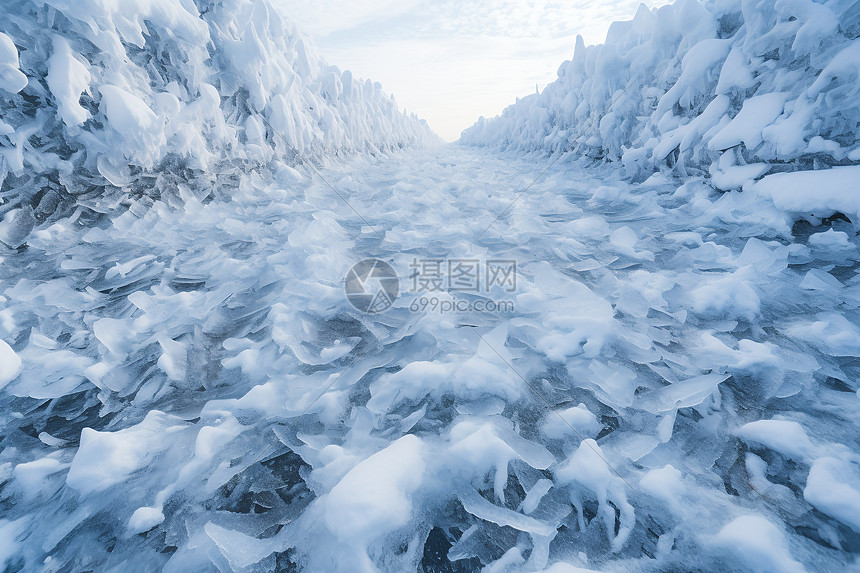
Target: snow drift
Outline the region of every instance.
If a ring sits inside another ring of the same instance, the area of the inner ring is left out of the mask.
[[[559,67],[558,78],[540,93],[522,98],[494,119],[482,119],[462,133],[461,142],[520,151],[573,152],[582,156],[622,163],[630,176],[639,181],[656,171],[707,177],[717,190],[751,189],[762,176],[764,193],[775,187],[807,187],[812,178],[775,177],[784,172],[818,170],[860,164],[860,4],[849,0],[780,0],[776,2],[753,0],[680,0],[652,11],[641,5],[633,20],[613,23],[604,44],[586,47],[578,36],[574,56]],[[799,214],[828,215],[840,210],[860,224],[860,206],[849,196],[858,172],[845,169],[821,182],[836,187],[841,200],[798,201],[795,191],[783,208]]]

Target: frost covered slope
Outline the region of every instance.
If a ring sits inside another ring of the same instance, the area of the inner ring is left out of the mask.
[[[623,163],[631,177],[644,177],[657,170],[670,170],[679,175],[708,175],[716,188],[723,190],[750,188],[752,182],[766,174],[860,164],[860,4],[852,0],[743,0],[681,0],[653,11],[641,6],[633,20],[613,24],[603,45],[587,46],[578,38],[573,59],[560,65],[559,78],[540,93],[519,100],[495,119],[482,120],[463,132],[461,142],[518,150],[566,151]],[[793,179],[778,179],[761,191],[769,196],[774,186],[790,188],[784,207],[789,211],[836,210],[860,217],[860,202],[850,196],[860,168],[799,182],[827,188],[842,200],[807,202]]]
[[[102,213],[127,197],[118,188],[138,196],[182,195],[182,184],[204,194],[211,191],[221,171],[302,155],[320,156],[353,151],[379,151],[429,142],[436,139],[424,122],[400,112],[394,101],[369,81],[362,83],[324,63],[290,23],[279,16],[265,0],[112,2],[100,0],[7,0],[0,7],[0,182],[4,182],[0,239],[14,248],[23,242],[32,226],[56,214],[68,214],[76,203]]]

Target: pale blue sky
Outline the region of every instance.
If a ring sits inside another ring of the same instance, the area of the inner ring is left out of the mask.
[[[495,116],[518,97],[532,93],[555,79],[559,65],[572,56],[576,35],[581,34],[588,45],[602,42],[612,21],[632,19],[641,0],[610,0],[606,1],[566,0],[270,0],[314,40],[321,55],[330,63],[352,71],[355,76],[379,81],[387,93],[393,93],[400,106],[426,119],[437,133],[447,140],[453,140],[480,116]],[[645,3],[651,7],[666,3],[658,0]]]

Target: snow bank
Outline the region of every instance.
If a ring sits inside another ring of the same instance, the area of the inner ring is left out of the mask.
[[[277,172],[282,161],[295,163],[297,154],[316,159],[355,152],[377,153],[436,141],[425,122],[401,112],[394,100],[369,80],[362,82],[319,59],[313,47],[265,0],[232,0],[222,3],[158,0],[139,2],[31,0],[0,5],[0,92],[4,101],[0,122],[0,182],[4,182],[0,210],[0,240],[15,248],[24,243],[32,227],[56,215],[68,215],[76,205],[99,212],[132,196],[179,195],[180,185],[217,187],[218,174],[240,166],[256,165]],[[36,218],[27,222],[23,210],[33,208]]]
[[[541,92],[519,99],[496,118],[482,119],[462,133],[461,143],[520,151],[563,152],[623,164],[629,176],[639,181],[660,170],[677,175],[704,175],[720,190],[746,189],[762,175],[773,172],[756,186],[758,192],[771,198],[779,208],[794,212],[845,213],[860,223],[856,194],[849,186],[857,168],[828,169],[860,163],[860,137],[857,130],[860,107],[860,39],[856,38],[860,9],[854,2],[800,0],[779,2],[728,0],[679,0],[673,4],[650,10],[641,5],[633,20],[613,24],[603,45],[586,46],[578,36],[573,58],[561,64],[557,79]],[[808,174],[784,175],[797,170]]]

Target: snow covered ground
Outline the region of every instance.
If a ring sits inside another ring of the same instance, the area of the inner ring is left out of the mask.
[[[82,15],[113,9],[87,22],[58,0],[43,3],[15,2],[0,8],[9,25],[0,39],[4,173],[0,250],[0,568],[32,571],[547,571],[857,571],[860,548],[860,287],[852,160],[814,171],[796,162],[743,190],[723,192],[705,167],[632,172],[572,151],[546,169],[548,147],[521,145],[506,152],[459,145],[438,146],[424,124],[403,115],[374,85],[351,83],[321,64],[304,70],[295,33],[258,3],[234,3],[235,13],[207,2],[141,2],[137,17],[95,0]],[[364,314],[349,302],[349,268],[367,258],[390,264],[399,277],[399,295],[385,312]],[[297,70],[291,87],[262,91],[255,57],[237,46],[237,21],[271,32],[283,60],[274,71]],[[483,274],[481,285],[451,293],[421,290],[434,263],[515,266],[517,277]],[[214,58],[239,50],[238,63],[191,58],[193,42],[181,44],[181,29],[207,35]],[[152,79],[182,70],[179,95]],[[284,93],[304,103],[289,113],[271,103]],[[83,90],[87,73],[93,105],[74,108]],[[299,125],[303,147],[278,120]],[[135,49],[165,43],[147,60]],[[331,77],[341,99],[323,95]]]

